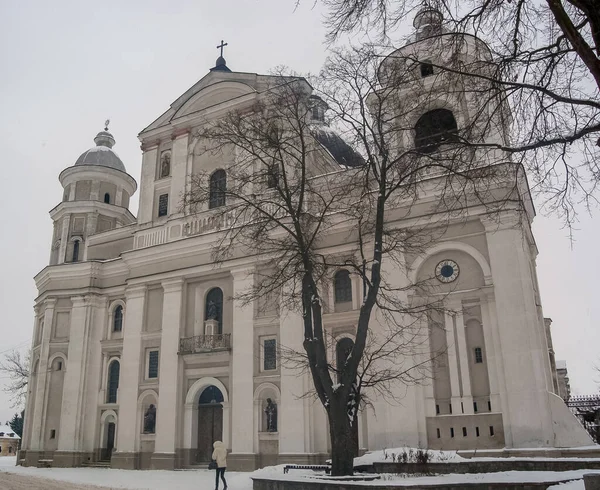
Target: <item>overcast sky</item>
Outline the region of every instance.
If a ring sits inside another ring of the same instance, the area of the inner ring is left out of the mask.
[[[317,72],[327,57],[320,11],[308,0],[295,10],[295,0],[142,0],[69,0],[0,0],[0,129],[2,182],[1,205],[0,275],[1,287],[0,356],[13,347],[26,349],[30,346],[33,322],[33,304],[36,293],[33,276],[48,264],[52,224],[48,213],[60,200],[63,193],[57,175],[93,144],[94,135],[103,128],[104,119],[111,118],[110,129],[117,141],[115,148],[130,174],[139,181],[141,154],[137,134],[168,108],[169,104],[209,71],[218,55],[217,45],[224,38],[226,63],[234,71],[265,73],[279,65],[285,65],[300,73]],[[598,218],[583,215],[573,245],[556,219],[537,215],[534,230],[539,249],[538,270],[545,316],[552,317],[556,358],[566,360],[574,393],[590,393],[597,390],[592,365],[599,360],[600,274]],[[14,413],[5,394],[0,392],[0,423]],[[132,200],[131,211],[137,213],[138,193]]]

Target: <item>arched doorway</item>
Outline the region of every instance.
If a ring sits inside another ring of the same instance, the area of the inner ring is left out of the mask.
[[[102,442],[100,456],[100,461],[110,461],[115,447],[116,439],[116,418],[113,413],[103,416],[102,427]]]
[[[200,395],[198,405],[198,433],[196,457],[196,462],[201,463],[210,462],[213,449],[213,442],[219,440],[223,440],[223,395],[219,389],[212,385],[205,388]]]

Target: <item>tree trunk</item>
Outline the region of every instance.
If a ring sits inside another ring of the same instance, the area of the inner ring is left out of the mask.
[[[353,475],[354,444],[351,427],[344,403],[341,407],[336,410],[332,406],[328,413],[330,430],[332,457],[332,476],[342,476]]]

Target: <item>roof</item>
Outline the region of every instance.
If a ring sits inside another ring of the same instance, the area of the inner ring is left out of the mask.
[[[96,146],[83,153],[76,161],[75,166],[88,165],[95,165],[107,167],[126,172],[126,169],[120,157],[110,148],[102,146]]]
[[[313,135],[329,152],[339,164],[348,167],[354,167],[362,165],[365,163],[364,158],[358,153],[347,143],[346,143],[338,133],[324,124],[320,124],[311,126],[311,131]]]
[[[566,362],[565,360],[557,360],[556,363],[556,369],[567,369]]]
[[[0,436],[1,439],[3,437],[6,438],[20,439],[20,438],[9,425],[0,425],[0,434],[4,433],[4,435]]]
[[[121,159],[111,147],[115,144],[115,140],[111,133],[109,133],[105,127],[105,130],[98,133],[94,139],[96,146],[91,148],[79,156],[74,166],[90,165],[101,166],[115,169],[126,173],[126,169]]]

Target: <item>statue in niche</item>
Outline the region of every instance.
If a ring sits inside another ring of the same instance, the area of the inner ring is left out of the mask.
[[[207,304],[207,309],[206,316],[207,320],[217,320],[218,318],[218,311],[217,306],[215,302],[211,300],[209,300]]]
[[[267,432],[277,432],[277,406],[275,402],[273,402],[271,398],[267,398],[267,405],[264,411],[266,415],[267,425]]]
[[[156,416],[156,408],[154,404],[150,404],[144,415],[144,423],[143,432],[146,434],[155,434]]]
[[[170,162],[171,156],[169,152],[165,152],[163,155],[161,160],[160,175],[161,178],[168,177],[170,174]]]

